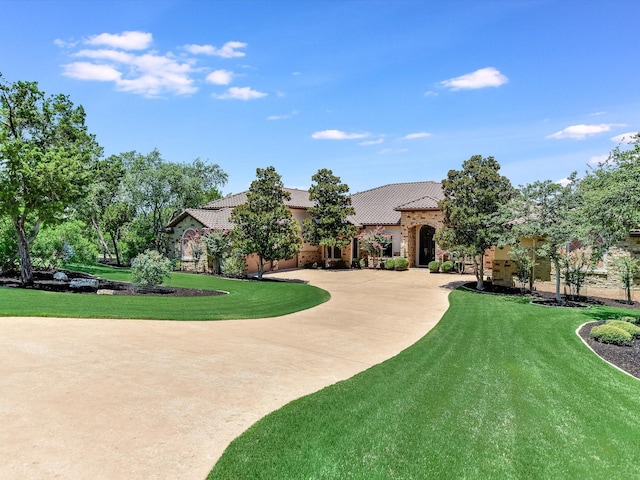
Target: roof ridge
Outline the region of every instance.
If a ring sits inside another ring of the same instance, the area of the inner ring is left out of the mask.
[[[419,197],[410,201],[397,206],[396,209],[398,209],[402,208],[402,207],[410,204],[415,203],[426,198],[433,200],[438,204],[439,200],[430,195],[425,195],[421,197]]]
[[[376,187],[354,193],[353,195],[369,192],[392,186],[406,185],[427,184],[437,184],[441,185],[441,182],[437,182],[432,180],[427,180],[423,181],[403,182],[397,182],[386,184]]]

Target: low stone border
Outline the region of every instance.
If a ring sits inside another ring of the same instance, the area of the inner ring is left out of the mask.
[[[599,358],[606,363],[607,363],[619,371],[636,380],[640,380],[640,379],[636,377],[630,373],[622,369],[621,368],[605,359],[596,352],[582,337],[579,332],[585,326],[592,323],[598,323],[592,321],[590,322],[586,322],[582,324],[576,329],[575,333],[586,347],[591,351]]]

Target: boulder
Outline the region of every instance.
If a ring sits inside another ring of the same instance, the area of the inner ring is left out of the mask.
[[[63,272],[57,272],[53,275],[53,279],[55,280],[62,281],[68,281],[69,279],[67,275]]]
[[[93,291],[98,289],[99,283],[98,279],[84,279],[80,278],[78,279],[72,279],[69,285],[71,289],[76,289],[80,291]]]

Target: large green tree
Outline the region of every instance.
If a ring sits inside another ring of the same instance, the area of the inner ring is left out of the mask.
[[[105,223],[108,211],[113,209],[113,205],[122,198],[122,184],[126,172],[121,157],[112,155],[107,158],[97,161],[92,183],[89,191],[77,209],[77,215],[94,229],[105,261],[111,254],[111,249],[104,235],[108,233],[105,228]],[[108,213],[111,220],[115,217],[112,211]],[[119,223],[116,228],[120,230],[124,225]]]
[[[352,238],[356,235],[358,230],[356,226],[347,221],[347,216],[355,214],[355,210],[351,205],[348,185],[341,182],[340,177],[334,175],[330,169],[320,169],[312,178],[313,183],[309,190],[309,197],[315,204],[307,209],[310,218],[305,219],[302,226],[303,238],[313,245],[343,248],[350,244]]]
[[[85,113],[82,106],[74,106],[68,96],[60,94],[47,97],[38,87],[38,83],[20,81],[8,84],[0,74],[0,215],[10,217],[16,234],[22,285],[27,286],[33,284],[33,277],[30,246],[43,223],[59,221],[70,206],[85,195],[92,180],[92,169],[101,151],[93,136],[88,133],[85,123]]]
[[[511,227],[510,234],[512,242],[516,242],[523,237],[543,237],[544,240],[537,249],[536,255],[547,257],[552,261],[556,274],[556,299],[560,302],[560,282],[563,259],[568,255],[567,248],[573,241],[578,241],[583,245],[594,245],[595,239],[582,209],[583,201],[580,192],[577,176],[574,172],[565,186],[549,180],[536,182],[521,187],[515,197],[505,205],[505,210],[511,220]]]
[[[630,230],[636,228],[640,225],[640,134],[636,134],[630,146],[619,146],[612,151],[607,160],[586,174],[580,183],[580,188],[584,204],[585,215],[591,222],[594,228],[602,237],[602,245],[604,249],[627,236]]]
[[[461,247],[473,255],[478,290],[483,290],[484,265],[484,255],[487,249],[496,244],[503,234],[504,224],[497,218],[500,207],[514,196],[514,190],[509,180],[499,173],[500,165],[493,157],[484,158],[480,155],[475,155],[463,163],[462,170],[450,170],[446,179],[442,181],[444,199],[440,201],[439,205],[443,212],[444,227],[437,233],[437,241],[446,248]]]
[[[285,201],[291,198],[290,193],[284,190],[280,175],[276,171],[274,167],[270,166],[264,169],[258,168],[256,172],[256,179],[252,182],[247,195],[247,202],[238,206],[232,211],[231,219],[235,224],[233,231],[234,248],[239,252],[245,255],[254,254],[258,256],[258,278],[262,279],[265,262],[287,259],[291,258],[299,252],[302,245],[299,227]]]
[[[122,153],[118,156],[124,167],[125,173],[122,184],[122,193],[110,199],[110,203],[123,202],[133,206],[135,214],[123,228],[122,236],[126,239],[125,256],[131,258],[148,249],[152,248],[162,251],[164,247],[164,226],[174,217],[185,209],[198,207],[221,195],[219,189],[227,182],[227,174],[216,164],[209,164],[197,159],[189,163],[178,163],[165,160],[157,149],[145,155],[134,151]]]

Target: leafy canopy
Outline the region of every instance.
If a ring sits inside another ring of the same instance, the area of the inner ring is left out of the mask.
[[[357,227],[348,222],[347,217],[355,214],[355,210],[351,205],[348,185],[341,182],[340,177],[334,175],[330,169],[320,169],[312,178],[313,183],[309,190],[309,199],[315,202],[314,206],[308,208],[307,212],[311,218],[304,219],[302,228],[304,240],[314,245],[342,248],[350,244],[351,240],[357,233]]]
[[[44,92],[40,91],[36,82],[19,81],[12,84],[6,82],[0,73],[0,215],[10,216],[17,235],[22,284],[33,284],[29,247],[44,222],[55,222],[61,220],[69,207],[84,197],[92,180],[92,173],[95,162],[102,152],[93,135],[89,134],[85,125],[85,113],[82,106],[75,107],[68,96],[60,94],[46,97]]]
[[[466,250],[474,255],[478,283],[477,288],[482,290],[483,264],[481,257],[486,250],[497,243],[505,228],[497,216],[501,206],[509,201],[514,196],[514,189],[507,178],[499,174],[500,165],[492,156],[484,158],[480,155],[474,155],[464,162],[461,170],[450,170],[446,179],[442,181],[444,199],[440,201],[439,205],[443,212],[444,227],[436,234],[437,241],[445,248]]]
[[[247,201],[233,210],[231,214],[231,219],[235,224],[233,235],[235,249],[245,255],[255,254],[259,257],[258,272],[258,277],[262,278],[265,262],[291,258],[299,252],[302,245],[300,237],[299,227],[285,201],[290,200],[291,196],[284,188],[280,176],[273,166],[264,169],[258,168],[256,172],[256,179],[252,182],[247,195]]]
[[[580,187],[584,202],[585,214],[601,235],[605,245],[609,246],[622,239],[633,229],[640,225],[640,133],[632,140],[630,148],[623,149],[619,146],[612,151],[607,161],[590,171],[581,182]]]

